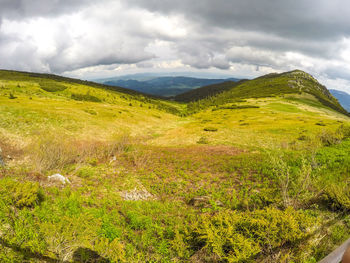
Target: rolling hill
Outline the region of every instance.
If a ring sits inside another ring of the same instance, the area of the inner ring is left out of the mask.
[[[271,74],[251,80],[210,85],[167,100],[126,89],[52,75],[9,71],[0,72],[0,261],[9,262],[284,262],[316,262],[349,237],[350,184],[348,178],[350,171],[350,119],[345,111],[327,89],[309,74],[298,70],[279,74]]]
[[[228,82],[207,87],[203,87],[197,90],[176,96],[175,100],[179,101],[194,102],[189,106],[191,111],[196,110],[215,105],[216,106],[238,100],[249,98],[253,98],[277,96],[284,96],[290,94],[299,94],[306,93],[311,95],[316,98],[319,103],[344,114],[349,114],[339,103],[337,99],[333,97],[326,87],[322,85],[314,78],[310,75],[299,70],[278,74],[270,74],[251,80],[246,80],[236,83],[232,83]],[[211,96],[204,98],[209,89],[211,92]]]

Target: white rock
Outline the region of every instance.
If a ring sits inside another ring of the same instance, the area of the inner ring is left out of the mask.
[[[150,193],[145,189],[139,190],[136,188],[134,189],[129,191],[125,191],[121,193],[121,197],[125,200],[130,201],[147,200],[154,199],[153,195]]]
[[[57,174],[52,175],[48,177],[49,182],[50,181],[54,181],[59,182],[63,184],[70,183],[69,179],[62,175],[57,173]]]

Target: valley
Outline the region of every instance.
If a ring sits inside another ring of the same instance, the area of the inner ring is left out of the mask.
[[[121,88],[51,75],[0,70],[0,154],[3,164],[0,168],[0,261],[5,262],[304,262],[313,263],[323,258],[350,236],[350,180],[350,115],[321,83],[305,72],[298,70],[277,74],[270,74],[251,80],[217,83],[187,92],[168,99]],[[51,180],[53,174],[61,174],[67,181]]]

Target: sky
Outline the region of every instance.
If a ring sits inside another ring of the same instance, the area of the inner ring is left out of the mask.
[[[350,92],[350,2],[346,0],[204,0],[197,1],[187,0],[5,0],[0,0],[0,68],[36,72],[51,73],[84,79],[92,79],[146,72],[188,72],[246,78],[251,78],[273,72],[281,72],[297,69],[303,70],[313,75],[329,88]]]

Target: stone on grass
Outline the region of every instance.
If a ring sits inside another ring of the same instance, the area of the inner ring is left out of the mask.
[[[55,182],[59,182],[63,184],[70,183],[69,179],[62,175],[58,173],[53,175],[52,175],[48,177],[48,180],[51,181]]]
[[[145,200],[154,199],[153,195],[150,193],[145,189],[139,190],[136,188],[134,189],[129,191],[125,191],[121,193],[121,197],[125,200],[130,201],[134,201]]]

